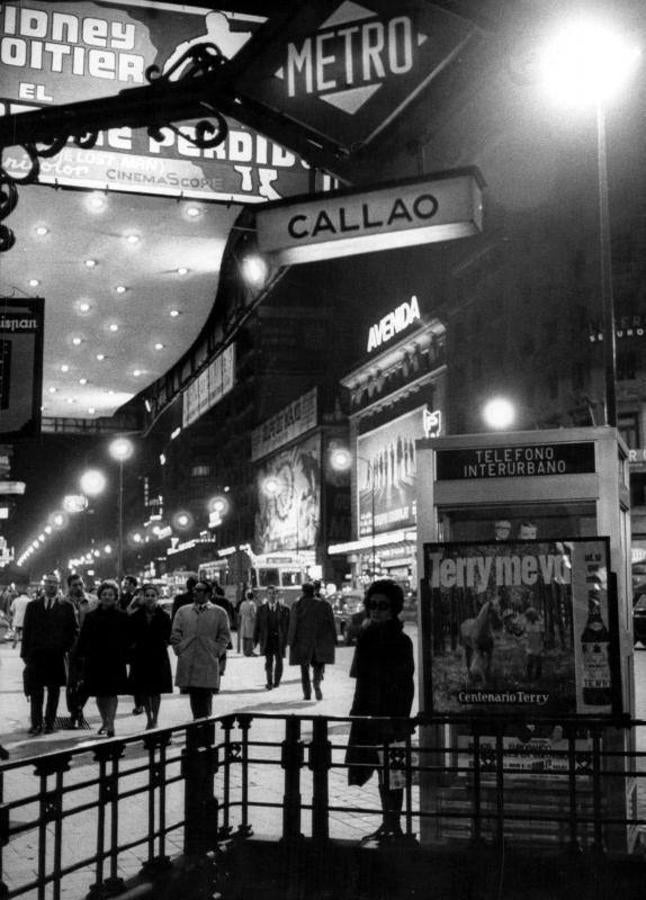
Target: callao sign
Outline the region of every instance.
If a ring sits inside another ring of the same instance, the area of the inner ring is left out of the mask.
[[[340,191],[320,195],[314,199],[298,199],[268,204],[258,209],[256,220],[259,250],[272,257],[276,265],[300,263],[458,238],[475,234],[482,229],[482,180],[478,169],[470,168],[438,177],[407,180],[383,187]]]
[[[312,0],[296,9],[271,20],[236,58],[236,88],[239,92],[281,112],[309,130],[326,136],[349,149],[355,144],[368,142],[406,106],[457,53],[474,32],[474,27],[462,19],[421,0],[411,0],[405,4],[395,4],[388,0]]]

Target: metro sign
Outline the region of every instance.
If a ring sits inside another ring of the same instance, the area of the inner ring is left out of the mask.
[[[475,30],[462,19],[420,0],[399,4],[384,0],[313,0],[277,21],[275,17],[249,41],[232,62],[237,72],[234,78],[236,90],[241,94],[275,109],[308,129],[350,149],[356,145],[369,142],[451,61]]]

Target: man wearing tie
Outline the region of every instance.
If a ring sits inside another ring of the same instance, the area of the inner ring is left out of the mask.
[[[26,665],[25,686],[30,697],[31,711],[31,723],[30,734],[37,735],[43,731],[43,709],[45,688],[47,691],[47,701],[45,711],[44,731],[51,734],[54,730],[61,686],[66,685],[66,655],[74,644],[78,631],[78,626],[74,608],[60,597],[60,582],[58,576],[52,572],[43,578],[44,596],[30,603],[25,614],[21,655]]]
[[[275,587],[270,585],[267,589],[267,600],[259,609],[256,618],[254,637],[254,644],[259,644],[260,653],[265,656],[266,690],[279,686],[283,671],[283,659],[285,652],[289,622],[289,610],[278,600]]]

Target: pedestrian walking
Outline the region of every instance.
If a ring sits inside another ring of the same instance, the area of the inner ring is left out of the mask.
[[[235,612],[233,606],[227,598],[222,588],[215,582],[212,591],[211,600],[213,604],[224,610],[228,617],[230,633],[234,629]],[[227,663],[227,650],[233,649],[233,645],[230,639],[227,647],[220,658],[220,679],[225,674]]]
[[[403,802],[404,788],[385,787],[378,749],[379,745],[405,740],[412,730],[407,722],[382,720],[371,721],[369,717],[409,717],[414,696],[414,663],[412,643],[409,637],[403,633],[403,624],[398,617],[403,607],[404,597],[401,587],[389,579],[373,581],[366,592],[365,605],[369,622],[359,635],[350,673],[356,679],[355,692],[349,715],[366,717],[352,722],[346,755],[349,784],[363,786],[377,769],[383,821],[378,830],[363,839],[362,843],[374,841],[379,843],[402,839],[400,819]]]
[[[81,689],[89,696],[94,696],[102,722],[98,733],[111,737],[115,734],[115,720],[119,696],[128,692],[128,683],[126,663],[131,642],[130,617],[119,606],[119,593],[116,581],[105,580],[97,588],[98,607],[86,614],[80,634],[76,653],[82,673]]]
[[[332,607],[327,601],[315,595],[315,586],[309,582],[302,586],[302,596],[293,604],[290,613],[288,639],[290,665],[299,665],[301,670],[301,680],[304,699],[310,701],[313,686],[316,699],[320,701],[323,697],[321,686],[326,664],[333,664],[335,660],[336,632]]]
[[[10,608],[10,616],[13,633],[12,647],[15,648],[22,638],[24,619],[27,606],[32,599],[25,589],[12,600]]]
[[[147,720],[146,730],[157,727],[162,694],[173,692],[171,668],[168,653],[171,630],[171,620],[168,614],[159,607],[159,590],[154,584],[144,584],[142,590],[143,604],[130,616],[130,624],[132,640],[130,675],[131,689],[142,698]]]
[[[133,575],[127,574],[123,576],[121,584],[121,590],[119,594],[118,605],[121,610],[128,613],[132,613],[138,606],[138,579]],[[132,715],[140,715],[144,712],[142,698],[134,694]]]
[[[254,643],[259,645],[260,653],[265,656],[266,690],[279,687],[283,672],[283,660],[285,653],[289,624],[289,610],[279,601],[275,586],[268,586],[266,600],[257,611],[254,635]]]
[[[68,671],[66,693],[66,700],[68,711],[70,716],[69,727],[73,729],[81,727],[83,723],[83,712],[87,697],[82,684],[82,670],[77,657],[78,640],[76,640],[68,655]],[[86,616],[89,611],[96,608],[98,601],[85,592],[85,585],[82,575],[78,573],[72,573],[67,576],[67,593],[64,599],[70,604],[74,610],[79,630],[82,628]]]
[[[171,644],[178,658],[175,683],[183,692],[188,693],[193,718],[196,719],[212,715],[212,695],[220,688],[220,676],[219,661],[230,640],[229,620],[224,610],[210,602],[211,586],[207,580],[200,579],[194,587],[195,599],[194,603],[179,608],[172,623]]]
[[[43,709],[45,689],[47,693],[44,724],[45,734],[54,732],[61,687],[66,684],[65,657],[77,637],[77,624],[74,612],[70,605],[62,600],[59,577],[53,573],[45,576],[43,580],[44,589],[43,596],[27,605],[24,617],[21,656],[26,665],[24,680],[26,693],[30,697],[31,717],[30,734],[37,735],[43,731]]]
[[[242,642],[242,651],[245,657],[249,657],[254,655],[254,636],[257,611],[257,606],[254,597],[253,591],[248,590],[239,608],[238,628],[240,637]]]
[[[173,621],[178,609],[185,605],[189,605],[195,602],[194,589],[198,581],[197,575],[191,575],[187,577],[185,585],[186,587],[186,591],[175,596],[172,607],[171,616],[171,621]]]

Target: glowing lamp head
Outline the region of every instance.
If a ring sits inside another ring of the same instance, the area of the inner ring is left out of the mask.
[[[495,430],[505,430],[511,427],[515,419],[515,410],[513,404],[505,398],[501,397],[497,397],[488,401],[483,410],[483,419],[488,427]]]
[[[127,460],[132,454],[134,449],[132,442],[125,438],[117,438],[110,444],[109,449],[110,455],[115,459],[120,462]]]
[[[580,18],[575,18],[562,27],[544,46],[539,54],[539,63],[541,80],[547,91],[562,104],[570,106],[585,106],[603,104],[619,92],[637,66],[640,58],[640,50],[625,37],[604,22]]]
[[[242,262],[241,267],[242,276],[247,284],[251,287],[258,288],[262,288],[267,280],[268,272],[268,267],[266,261],[260,256],[256,254],[252,254],[245,257]]]
[[[81,490],[88,496],[96,496],[104,490],[106,483],[105,476],[98,470],[88,470],[81,476],[80,483]]]

